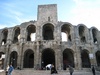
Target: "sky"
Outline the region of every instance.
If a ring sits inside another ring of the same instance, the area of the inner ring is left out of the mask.
[[[97,28],[99,31],[100,29],[100,25],[99,27],[100,23],[100,0],[0,0],[0,29],[3,28],[8,27],[12,27],[18,25],[19,25],[24,22],[27,22],[33,20],[37,20],[37,15],[38,9],[37,11],[38,5],[51,4],[57,4],[58,20],[59,21],[68,22],[74,25],[83,24],[87,26],[89,28],[91,28],[93,26]]]

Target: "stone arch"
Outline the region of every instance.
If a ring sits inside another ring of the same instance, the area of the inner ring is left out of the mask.
[[[96,56],[97,66],[100,66],[100,51],[97,51],[95,55]]]
[[[10,55],[10,59],[9,64],[13,64],[11,65],[15,68],[17,68],[17,61],[18,53],[16,51],[12,51]]]
[[[32,24],[28,26],[27,29],[27,41],[34,41],[35,40],[36,29],[35,25]],[[32,36],[33,35],[35,36]],[[33,39],[34,37],[34,40]]]
[[[28,49],[24,52],[24,56],[23,67],[26,68],[34,68],[34,54],[33,50],[29,49]]]
[[[72,50],[67,48],[63,51],[63,68],[65,71],[68,66],[69,65],[73,67],[74,67],[74,54]]]
[[[42,51],[41,63],[41,67],[42,69],[46,67],[48,64],[52,64],[55,65],[55,54],[54,50],[50,49],[51,48],[47,48]]]
[[[97,37],[98,33],[98,30],[94,27],[92,27],[92,32],[93,42],[96,44],[98,41]]]
[[[87,39],[86,41],[86,32],[85,34],[86,30],[87,27],[83,24],[79,24],[78,26],[78,30],[79,36],[81,43],[86,43]]]
[[[7,40],[8,33],[8,29],[4,29],[2,32],[2,39],[1,43],[2,45],[6,44]]]
[[[66,23],[62,25],[61,28],[61,34],[66,34],[64,37],[66,36],[65,41],[72,41],[71,34],[71,24],[70,23]],[[62,40],[63,40],[63,36],[61,35]]]
[[[81,55],[82,67],[85,68],[90,68],[91,66],[89,55],[89,51],[84,49],[84,50],[81,51]]]
[[[14,43],[18,42],[20,38],[20,27],[15,27],[14,29],[13,42]]]
[[[54,26],[50,23],[48,23],[44,25],[43,26],[42,32],[43,40],[54,40]]]

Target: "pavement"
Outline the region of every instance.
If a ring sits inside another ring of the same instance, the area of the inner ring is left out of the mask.
[[[43,70],[14,70],[12,73],[12,75],[51,75],[50,73],[50,69],[49,71]],[[91,71],[86,71],[80,70],[82,71],[77,71],[75,70],[73,74],[74,75],[93,75]],[[70,75],[69,72],[70,71],[58,71],[58,74],[51,74],[54,75]],[[2,70],[1,72],[0,70],[0,75],[7,75],[4,73],[6,72]],[[96,75],[100,75],[100,72],[98,71],[96,71]]]

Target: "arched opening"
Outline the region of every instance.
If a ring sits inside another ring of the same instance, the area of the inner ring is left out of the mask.
[[[79,26],[79,34],[81,43],[85,43],[86,42],[85,33],[85,27],[83,26]]]
[[[7,41],[8,31],[9,30],[5,29],[2,31],[2,40],[1,44],[3,45],[6,44]]]
[[[43,40],[54,40],[54,35],[53,34],[54,30],[54,26],[52,24],[48,23],[49,24],[45,24],[43,27],[43,31],[42,36],[43,34]]]
[[[48,64],[53,64],[55,67],[55,54],[53,50],[48,48],[44,50],[43,50],[42,54],[41,67],[43,69],[45,69]]]
[[[93,41],[96,45],[98,41],[97,40],[97,31],[94,27],[94,29],[92,29]]]
[[[35,39],[36,27],[33,25],[29,25],[27,28],[27,41],[35,41]]]
[[[87,50],[82,50],[81,53],[82,67],[85,68],[90,68],[91,66],[90,62],[89,53]]]
[[[96,53],[96,57],[97,65],[100,66],[100,51],[97,51]]]
[[[34,52],[30,49],[29,49],[25,51],[24,56],[24,62],[23,67],[26,68],[33,68],[34,66]]]
[[[14,32],[13,43],[15,43],[19,41],[20,37],[19,38],[20,34],[20,28],[18,27],[17,26],[14,30]]]
[[[64,24],[61,28],[61,35],[62,41],[71,41],[70,28],[72,27],[68,24]],[[65,35],[62,35],[63,34]]]
[[[67,70],[66,69],[69,65],[73,67],[74,67],[74,58],[73,53],[71,49],[65,49],[63,52],[63,70]]]
[[[18,55],[16,51],[12,51],[14,52],[11,52],[10,56],[10,60],[9,64],[13,64],[11,65],[15,68],[17,68],[17,59]]]

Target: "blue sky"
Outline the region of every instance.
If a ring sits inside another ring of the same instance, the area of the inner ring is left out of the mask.
[[[100,23],[99,24],[100,20],[100,0],[0,0],[0,29],[6,27],[10,27],[14,26],[19,25],[24,22],[27,22],[31,20],[37,20],[37,9],[38,5],[47,4],[57,4],[58,14],[58,20],[60,21],[69,22],[73,24],[73,25],[77,25],[81,23],[85,24],[89,29],[90,27],[94,26],[100,30],[100,25],[99,27]]]

